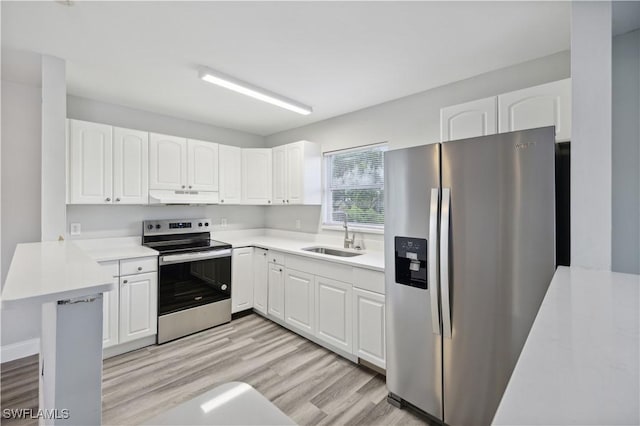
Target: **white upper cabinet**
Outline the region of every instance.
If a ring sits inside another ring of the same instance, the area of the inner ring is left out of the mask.
[[[115,204],[148,204],[149,178],[148,132],[121,128],[113,128],[113,196]]]
[[[492,97],[473,101],[462,104],[446,107],[441,109],[441,141],[448,141],[488,135],[497,134],[497,97]]]
[[[111,204],[113,199],[113,153],[112,126],[76,120],[69,120],[69,171],[69,203],[74,204]]]
[[[260,205],[261,204],[268,205],[272,203],[272,149],[242,149],[242,204]]]
[[[568,141],[571,136],[571,79],[566,79],[504,94],[498,97],[499,123],[499,129],[500,133],[556,125],[556,141]]]
[[[273,148],[273,197],[275,205],[300,204],[321,204],[321,154],[320,145],[306,141],[297,142]]]
[[[174,190],[179,190],[186,189],[187,179],[187,144],[185,138],[150,133],[149,180],[149,189]]]
[[[219,196],[221,204],[241,204],[241,183],[242,175],[241,171],[242,157],[242,148],[224,145],[219,145]]]
[[[286,204],[287,194],[287,145],[275,147],[272,149],[273,177],[273,203],[276,205],[281,205]]]
[[[187,144],[188,160],[187,171],[187,188],[196,191],[211,191],[215,192],[219,190],[218,178],[219,156],[219,145],[215,143],[188,139]]]

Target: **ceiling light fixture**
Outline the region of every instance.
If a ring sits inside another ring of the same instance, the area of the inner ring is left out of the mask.
[[[308,115],[314,110],[306,105],[256,86],[215,70],[207,68],[201,68],[199,72],[199,77],[205,81],[237,92],[288,110],[304,115]]]

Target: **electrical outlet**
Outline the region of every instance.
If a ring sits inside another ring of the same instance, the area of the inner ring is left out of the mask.
[[[295,224],[295,228],[299,230],[301,229],[301,221],[300,219],[296,219]]]
[[[226,228],[227,226],[227,219],[225,218],[221,218],[221,227]]]
[[[81,224],[79,223],[71,223],[70,226],[70,235],[80,235],[81,233]]]

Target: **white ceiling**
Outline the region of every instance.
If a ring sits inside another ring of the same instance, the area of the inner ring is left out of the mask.
[[[264,135],[300,126],[418,92],[489,71],[568,49],[570,42],[570,5],[566,2],[184,2],[76,2],[71,8],[56,2],[2,2],[2,46],[54,55],[67,60],[68,93],[182,118]],[[199,64],[210,67],[314,107],[314,114],[302,116],[205,83],[196,77]]]

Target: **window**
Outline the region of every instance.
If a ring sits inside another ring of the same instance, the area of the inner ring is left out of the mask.
[[[384,224],[384,153],[388,148],[383,143],[360,148],[324,153],[325,175],[325,202],[324,223],[328,225],[338,225],[343,223],[345,213],[349,224],[363,227],[382,228]]]

